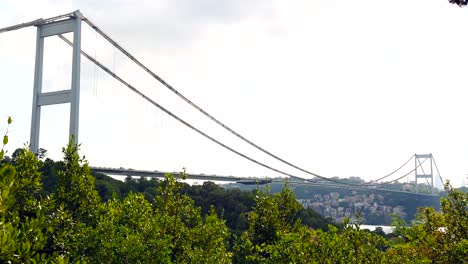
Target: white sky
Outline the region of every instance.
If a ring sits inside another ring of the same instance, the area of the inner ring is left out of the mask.
[[[375,179],[397,168],[413,154],[433,153],[443,177],[450,179],[456,185],[460,185],[468,172],[468,136],[466,90],[468,83],[468,9],[461,9],[445,0],[303,0],[291,1],[191,0],[142,1],[128,0],[76,1],[56,0],[42,1],[0,0],[0,27],[58,15],[78,9],[173,86],[207,111],[249,139],[285,159],[325,176],[359,176],[366,179]],[[121,167],[167,171],[178,171],[183,167],[194,173],[248,176],[279,176],[213,144],[149,105],[82,58],[80,136],[83,151],[92,166]],[[0,34],[0,119],[0,131],[4,132],[7,115],[15,120],[10,129],[9,153],[29,140],[35,51],[35,28]],[[273,166],[304,177],[309,177],[271,159],[243,143],[199,114],[135,66],[83,23],[83,48],[158,102],[204,131],[238,150]],[[46,38],[44,91],[69,89],[71,49],[57,38]],[[49,150],[51,157],[57,159],[68,138],[68,105],[42,107],[41,146]],[[411,171],[412,163],[403,172]]]

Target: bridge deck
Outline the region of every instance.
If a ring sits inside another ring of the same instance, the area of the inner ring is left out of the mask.
[[[157,171],[139,170],[127,169],[119,168],[121,169],[113,168],[104,168],[92,167],[91,170],[95,172],[111,175],[122,176],[134,176],[154,178],[164,178],[166,174],[171,174],[177,178],[182,178],[181,173],[177,172],[163,172]],[[265,181],[267,177],[262,178],[250,177],[222,176],[216,175],[192,174],[186,174],[186,179],[197,180],[216,181],[233,182],[237,182],[241,183],[244,182],[248,182]]]
[[[285,182],[286,179],[282,178],[253,177],[224,176],[216,175],[194,174],[186,174],[186,179],[195,180],[213,181],[230,182],[234,182],[244,184],[263,184],[275,182]],[[167,172],[143,170],[139,170],[120,168],[109,168],[91,167],[92,171],[108,175],[121,176],[129,176],[155,178],[164,178],[166,174],[171,174],[176,178],[182,178],[181,173],[177,172]],[[292,185],[304,185],[317,186],[331,188],[349,189],[365,191],[393,192],[427,196],[437,196],[437,194],[427,194],[385,189],[362,186],[363,187],[355,186],[342,185],[330,183],[306,181],[288,180],[288,183]]]

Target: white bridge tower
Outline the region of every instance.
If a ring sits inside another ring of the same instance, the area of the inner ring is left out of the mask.
[[[433,155],[431,154],[415,154],[415,181],[416,193],[418,193],[418,179],[425,179],[426,181],[429,185],[431,189],[431,193],[434,193],[434,188],[433,161]],[[429,162],[429,163],[428,167],[427,165],[423,167],[423,163],[426,163],[424,162]],[[430,183],[429,181],[428,179],[430,179]]]
[[[70,120],[69,133],[70,139],[74,137],[74,143],[78,143],[79,115],[80,81],[80,66],[81,44],[81,22],[83,17],[79,11],[75,11],[67,17],[57,17],[57,20],[52,19],[42,23],[35,24],[37,28],[36,53],[35,63],[34,86],[32,112],[31,130],[30,139],[31,149],[35,154],[39,147],[40,122],[41,116],[41,106],[70,103]],[[59,35],[73,31],[73,44],[72,67],[71,85],[70,89],[66,89],[58,91],[42,93],[43,75],[44,38]]]

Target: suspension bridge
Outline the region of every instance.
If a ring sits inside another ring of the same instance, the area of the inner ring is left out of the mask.
[[[224,149],[274,173],[283,178],[265,177],[245,177],[192,174],[184,174],[185,179],[236,182],[246,184],[263,184],[286,179],[293,184],[307,184],[326,187],[345,188],[360,190],[371,190],[395,192],[403,191],[382,189],[383,186],[407,178],[414,177],[415,194],[426,195],[419,192],[418,186],[421,181],[429,186],[433,195],[435,188],[435,181],[443,181],[434,158],[432,154],[414,154],[402,165],[395,170],[383,176],[371,181],[362,183],[351,183],[335,177],[326,177],[299,166],[269,151],[243,136],[196,104],[155,73],[108,35],[99,27],[79,11],[44,19],[40,18],[32,21],[3,28],[0,28],[0,33],[7,32],[33,26],[37,28],[35,69],[30,141],[32,151],[36,152],[39,148],[39,134],[41,119],[41,108],[44,106],[70,103],[70,114],[69,137],[78,143],[79,132],[80,78],[81,57],[84,57],[154,107],[158,109],[196,133]],[[92,56],[81,49],[81,30],[83,22],[144,71],[187,104],[220,127],[257,150],[291,168],[311,176],[313,178],[304,178],[279,169],[252,157],[219,140],[188,122],[148,96],[131,83]],[[56,36],[72,47],[72,62],[71,85],[70,89],[51,92],[43,92],[42,85],[44,54],[44,38]],[[114,168],[91,167],[93,171],[109,175],[161,178],[168,172]],[[403,171],[413,160],[414,164],[409,171]],[[73,34],[72,40],[65,37],[68,32]],[[180,173],[172,173],[177,177],[181,177]]]

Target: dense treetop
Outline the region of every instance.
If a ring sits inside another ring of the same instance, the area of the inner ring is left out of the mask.
[[[308,214],[296,200],[294,193],[286,186],[280,192],[273,194],[258,189],[249,193],[225,190],[211,183],[191,189],[170,175],[160,182],[142,181],[127,184],[131,190],[123,195],[121,189],[113,197],[101,196],[108,193],[107,186],[96,188],[100,179],[92,175],[87,163],[78,153],[78,146],[70,144],[63,150],[64,158],[58,165],[51,166],[51,161],[42,161],[26,148],[18,152],[13,159],[4,158],[4,152],[0,150],[0,263],[467,263],[468,247],[468,194],[453,190],[447,183],[448,196],[441,199],[441,212],[429,208],[421,208],[415,222],[408,226],[402,219],[395,219],[395,235],[385,236],[381,229],[374,232],[361,230],[359,223],[346,223],[341,229],[329,224],[326,230],[320,227],[322,223],[304,224],[302,214]],[[233,220],[227,214],[237,214],[237,228],[228,228],[225,218]],[[236,202],[222,201],[225,197],[246,201],[241,203],[245,208],[232,208]],[[50,185],[52,180],[42,181],[45,173],[53,174],[55,185]],[[209,209],[195,204],[212,204]],[[9,142],[5,135],[3,145]]]
[[[464,6],[468,5],[468,0],[449,0],[450,3],[459,5],[460,6]]]

